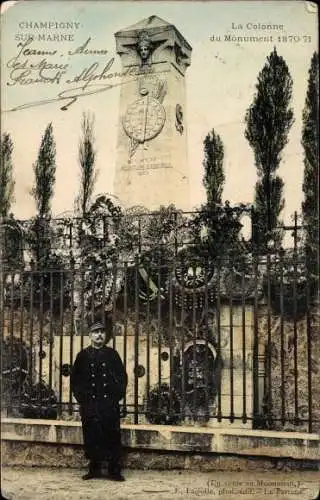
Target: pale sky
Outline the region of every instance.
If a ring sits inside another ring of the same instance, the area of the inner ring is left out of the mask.
[[[17,218],[26,218],[35,214],[35,205],[29,193],[33,183],[32,165],[36,160],[41,138],[48,123],[52,121],[57,150],[57,168],[55,194],[52,206],[54,215],[72,210],[79,183],[78,148],[81,117],[84,111],[94,112],[96,121],[95,128],[98,176],[95,193],[113,192],[113,187],[119,108],[119,87],[97,94],[82,97],[66,111],[61,111],[58,102],[12,112],[6,110],[35,100],[53,97],[67,86],[62,84],[6,85],[10,78],[10,71],[6,64],[18,53],[17,38],[23,34],[73,34],[74,42],[34,42],[33,48],[49,51],[56,49],[62,54],[55,63],[70,63],[72,72],[85,67],[93,56],[82,55],[70,62],[66,53],[90,38],[93,47],[108,50],[107,58],[116,57],[111,71],[121,71],[120,57],[116,54],[114,33],[154,14],[175,25],[192,47],[191,65],[186,71],[187,102],[185,115],[188,138],[188,158],[192,208],[204,201],[204,191],[202,186],[203,168],[203,140],[212,127],[220,135],[225,147],[225,169],[226,181],[223,197],[233,203],[252,203],[256,173],[252,151],[244,136],[246,111],[252,101],[258,74],[275,45],[279,54],[285,58],[294,82],[292,103],[295,119],[278,173],[285,181],[285,206],[283,217],[288,223],[294,210],[300,210],[302,197],[303,160],[301,142],[301,117],[304,104],[311,55],[318,48],[316,6],[310,2],[294,1],[170,2],[54,1],[43,2],[31,1],[17,2],[2,13],[1,45],[2,73],[2,116],[1,129],[11,134],[14,144],[13,159],[16,183],[13,210]],[[26,28],[25,22],[81,23],[77,29],[57,29]],[[227,34],[239,36],[273,36],[273,41],[249,42],[223,41]],[[284,29],[253,29],[252,24],[282,24]],[[213,34],[221,37],[221,42],[210,41]],[[39,62],[43,57],[32,56],[32,63]],[[278,36],[288,36],[288,42],[279,41]]]

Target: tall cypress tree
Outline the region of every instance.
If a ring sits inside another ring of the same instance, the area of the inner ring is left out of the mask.
[[[203,183],[206,190],[208,205],[213,205],[220,204],[225,180],[225,177],[223,169],[224,147],[221,139],[219,135],[215,133],[214,128],[210,133],[208,133],[204,141],[204,161],[203,159],[204,174]]]
[[[206,190],[207,202],[201,209],[200,214],[195,217],[193,221],[193,226],[195,229],[195,237],[200,239],[200,245],[205,255],[211,258],[224,258],[233,253],[235,248],[238,248],[238,234],[241,226],[236,219],[233,209],[229,206],[229,201],[222,207],[222,196],[225,180],[224,168],[223,164],[224,160],[224,146],[221,137],[212,129],[205,138],[204,143],[204,158],[203,163],[204,171],[203,184]],[[202,236],[202,229],[205,230]]]
[[[41,218],[46,218],[51,216],[51,201],[53,194],[55,180],[56,166],[56,147],[53,133],[52,122],[46,128],[44,135],[42,138],[37,160],[33,167],[35,175],[35,184],[32,190],[32,193],[35,199],[37,208],[38,216]]]
[[[1,254],[0,263],[2,259],[9,267],[14,268],[21,265],[22,261],[22,249],[21,232],[17,222],[10,212],[11,205],[14,200],[14,189],[15,183],[13,175],[13,165],[12,161],[13,143],[9,133],[3,133],[1,138],[0,177],[0,252]],[[4,223],[1,227],[1,219],[4,219]]]
[[[94,146],[94,117],[89,114],[84,113],[82,118],[81,129],[82,134],[79,142],[78,155],[80,167],[80,191],[76,201],[76,210],[83,216],[87,215],[97,176],[97,172],[95,169],[96,152]]]
[[[276,47],[267,58],[267,62],[259,74],[253,101],[247,111],[245,118],[246,125],[245,136],[253,150],[258,174],[258,179],[255,189],[255,205],[257,220],[257,236],[261,250],[271,241],[278,245],[281,240],[281,233],[276,229],[281,211],[284,205],[283,192],[283,180],[275,174],[280,164],[282,152],[288,141],[288,134],[294,119],[293,111],[290,107],[293,82],[287,65],[284,59],[277,54]]]
[[[31,229],[30,236],[31,247],[33,251],[37,266],[43,267],[48,265],[51,253],[51,233],[50,228],[51,206],[51,201],[53,196],[56,170],[56,147],[53,132],[52,122],[46,128],[45,132],[42,138],[38,154],[37,160],[33,166],[35,177],[35,181],[34,186],[31,192],[35,199],[37,210],[37,214]]]
[[[1,155],[0,162],[1,160],[0,177],[0,215],[5,218],[8,217],[11,204],[14,198],[13,197],[14,187],[15,183],[13,177],[13,166],[12,161],[13,143],[9,133],[3,133],[1,140]]]
[[[53,131],[52,123],[49,123],[42,138],[36,162],[34,163],[33,167],[35,175],[35,181],[34,186],[31,192],[33,195],[36,203],[37,213],[29,232],[29,243],[33,256],[35,266],[41,272],[29,274],[25,273],[26,286],[32,283],[33,297],[33,307],[44,311],[49,309],[54,314],[60,314],[61,295],[63,298],[63,308],[66,309],[70,303],[70,275],[61,271],[65,268],[63,260],[58,254],[53,247],[54,237],[54,231],[51,222],[51,204],[54,192],[54,188],[56,176],[56,146]],[[31,290],[25,294],[26,298],[31,296]]]
[[[303,113],[302,144],[304,151],[304,173],[303,184],[304,200],[302,204],[303,217],[306,230],[306,245],[308,253],[308,257],[307,261],[311,272],[317,273],[316,269],[319,240],[319,210],[318,206],[319,194],[319,57],[317,53],[314,53],[311,60],[306,98]]]

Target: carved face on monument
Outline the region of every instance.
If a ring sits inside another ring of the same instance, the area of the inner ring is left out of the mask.
[[[147,32],[141,32],[138,38],[137,49],[139,55],[141,59],[142,64],[145,64],[148,60],[151,54],[152,50],[152,43],[149,36]]]
[[[144,42],[139,45],[139,52],[140,56],[143,61],[147,60],[150,54],[150,46],[148,43]]]

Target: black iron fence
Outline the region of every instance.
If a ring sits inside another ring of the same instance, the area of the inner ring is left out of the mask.
[[[72,258],[76,263],[83,262],[86,256],[92,259],[94,254],[99,253],[104,260],[132,261],[135,257],[161,247],[174,255],[187,246],[199,245],[210,252],[223,253],[226,239],[230,248],[238,242],[242,227],[246,226],[246,239],[250,240],[252,231],[251,227],[253,210],[251,206],[242,204],[231,207],[227,201],[225,205],[217,205],[214,210],[207,210],[187,212],[177,211],[174,207],[162,208],[157,212],[145,213],[141,207],[134,207],[124,212],[118,207],[113,206],[109,199],[101,196],[94,205],[92,210],[85,217],[37,218],[22,220],[8,218],[2,223],[3,257],[4,264],[13,269],[46,263],[49,268],[68,266]]]
[[[305,255],[296,249],[259,255],[255,252],[243,253],[241,257],[211,258],[190,244],[168,254],[166,245],[160,245],[155,252],[139,253],[129,260],[97,259],[78,261],[72,255],[68,265],[44,268],[31,265],[19,270],[7,268],[3,274],[2,327],[2,406],[6,414],[36,418],[78,418],[78,409],[70,389],[70,370],[78,351],[89,343],[87,332],[88,322],[106,310],[113,316],[114,329],[111,343],[118,351],[124,362],[129,379],[126,397],[122,404],[123,417],[134,423],[178,424],[197,423],[212,425],[220,422],[259,428],[313,431],[319,430],[320,418],[319,411],[319,313],[317,299],[317,282],[310,274]]]

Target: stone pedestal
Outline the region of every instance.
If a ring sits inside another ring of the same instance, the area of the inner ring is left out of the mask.
[[[191,47],[174,26],[154,15],[136,24],[115,34],[117,52],[121,58],[123,75],[120,96],[120,110],[114,191],[124,207],[141,205],[150,210],[156,210],[161,206],[173,204],[180,209],[189,209],[189,181],[187,161],[187,135],[185,115],[185,72],[190,63]]]

